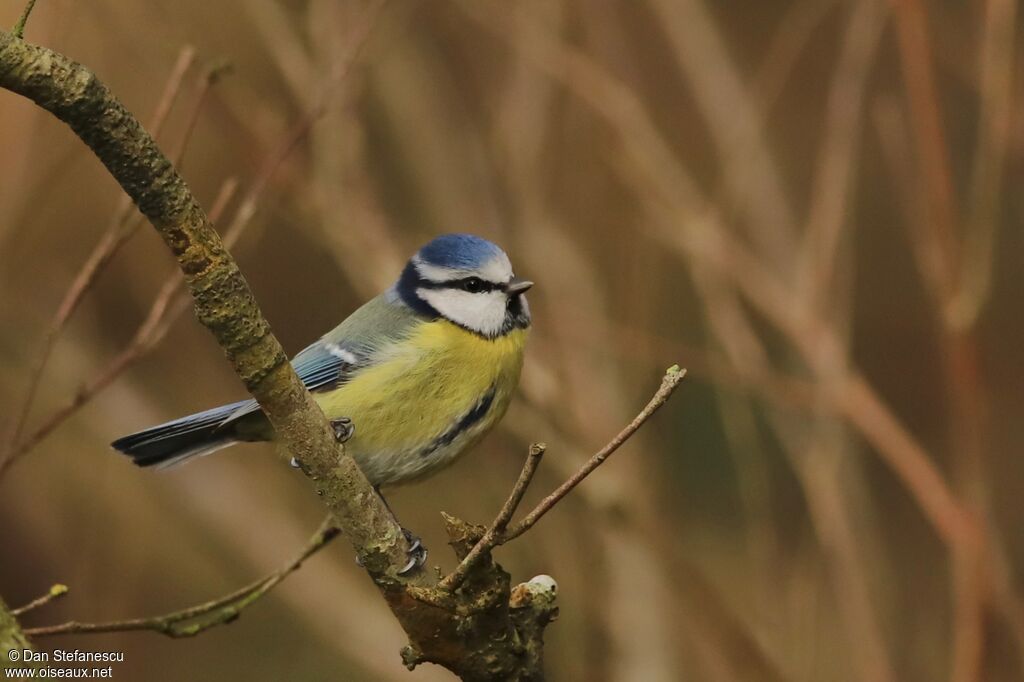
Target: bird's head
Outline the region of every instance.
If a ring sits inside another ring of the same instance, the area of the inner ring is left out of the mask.
[[[422,247],[408,262],[395,287],[403,301],[418,312],[435,317],[440,316],[470,331],[488,338],[496,338],[516,329],[527,328],[530,323],[530,313],[524,293],[533,283],[515,277],[509,258],[501,248],[486,239],[468,234],[448,234],[436,238]]]

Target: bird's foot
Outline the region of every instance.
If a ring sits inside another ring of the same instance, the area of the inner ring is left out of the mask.
[[[345,443],[355,434],[355,426],[352,420],[346,416],[341,418],[335,419],[330,421],[336,440],[340,443]]]
[[[402,528],[403,533],[409,546],[407,553],[409,559],[406,565],[398,571],[398,575],[404,576],[420,567],[426,562],[428,551],[419,538],[406,529]],[[360,558],[357,554],[355,561],[360,568],[364,567]]]
[[[349,418],[343,417],[329,421],[337,442],[344,443],[350,439],[354,435],[355,429],[354,422]],[[309,473],[303,462],[294,457],[290,459],[290,466],[303,471],[308,477]]]
[[[426,561],[428,554],[428,550],[422,543],[420,538],[404,528],[401,529],[409,545],[407,553],[409,557],[409,561],[402,569],[398,571],[398,575],[406,575],[422,566]]]

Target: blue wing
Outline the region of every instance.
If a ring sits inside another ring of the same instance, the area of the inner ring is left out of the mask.
[[[311,392],[329,390],[342,385],[364,368],[374,364],[378,350],[406,337],[418,322],[418,318],[398,299],[389,292],[366,303],[346,319],[343,323],[320,339],[303,350],[293,358],[292,364],[298,376]],[[228,421],[260,409],[255,401],[249,401],[229,416]]]
[[[332,389],[343,384],[351,378],[355,372],[369,364],[370,360],[368,352],[346,344],[333,342],[322,339],[304,349],[292,359],[293,369],[309,391],[314,392]],[[261,410],[255,400],[251,399],[243,402],[223,420],[222,425],[246,415]]]
[[[293,359],[292,364],[298,376],[310,392],[334,388],[346,382],[356,370],[366,365],[368,360],[367,355],[355,347],[348,347],[344,344],[320,340],[303,350]]]

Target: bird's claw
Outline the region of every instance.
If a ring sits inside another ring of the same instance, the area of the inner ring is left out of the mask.
[[[398,571],[398,575],[403,576],[421,567],[426,561],[428,555],[428,551],[419,538],[403,527],[402,532],[406,539],[409,546],[407,553],[409,557],[409,561],[403,568]]]
[[[403,527],[402,531],[409,545],[407,552],[409,559],[405,566],[397,572],[398,575],[404,576],[417,569],[425,563],[428,555],[428,550],[422,544],[421,539]],[[364,568],[363,562],[357,554],[355,561],[360,568]]]
[[[355,426],[352,420],[346,416],[341,418],[335,419],[330,421],[336,440],[340,443],[344,443],[350,439],[354,434],[355,430]]]
[[[350,439],[354,435],[355,429],[354,422],[349,418],[344,417],[336,419],[329,420],[336,440],[340,443],[344,443]],[[309,472],[302,461],[292,456],[290,462],[290,466],[303,471],[308,476]]]
[[[309,470],[303,462],[296,457],[292,456],[289,462],[290,466],[295,469],[299,469],[304,475],[309,476],[311,475]]]

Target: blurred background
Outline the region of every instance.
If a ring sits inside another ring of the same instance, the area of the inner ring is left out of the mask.
[[[534,503],[634,416],[674,362],[691,371],[674,398],[642,431],[528,535],[496,552],[517,583],[546,572],[560,583],[561,618],[547,630],[547,661],[553,680],[1018,680],[1024,678],[1024,437],[1023,194],[1024,148],[1022,19],[1015,0],[966,3],[918,0],[390,2],[311,0],[90,2],[43,0],[25,35],[91,67],[158,137],[224,233],[282,344],[295,353],[393,280],[410,253],[439,232],[472,231],[501,243],[528,279],[535,324],[519,396],[501,426],[470,456],[437,478],[389,495],[399,517],[431,547],[430,562],[452,569],[439,512],[488,523],[507,494],[532,440],[550,448],[525,504]],[[64,125],[6,91],[0,94],[0,461],[0,596],[17,607],[61,581],[70,595],[24,618],[25,626],[155,615],[220,596],[284,564],[302,548],[325,511],[305,481],[267,446],[247,445],[168,471],[137,470],[106,445],[124,433],[240,397],[244,391],[209,334],[192,318],[167,248],[128,209],[110,176]],[[401,632],[342,540],[327,547],[234,623],[184,641],[135,632],[39,639],[40,647],[123,650],[115,678],[136,680],[442,680],[450,675],[428,665],[408,674],[400,663]],[[23,3],[0,0],[0,22],[14,24]]]

